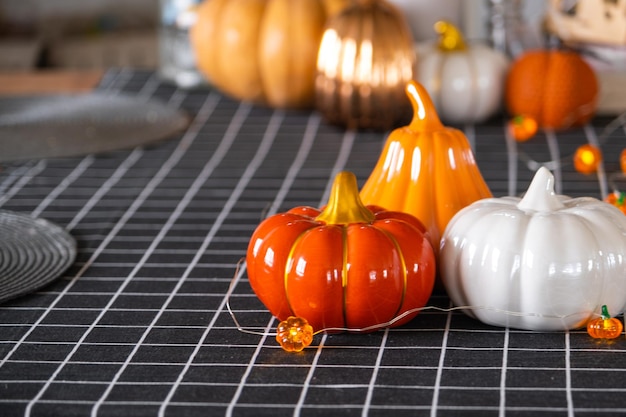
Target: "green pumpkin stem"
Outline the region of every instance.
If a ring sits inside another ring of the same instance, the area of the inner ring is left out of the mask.
[[[363,203],[360,198],[356,177],[352,172],[342,171],[337,174],[334,180],[328,203],[324,210],[315,219],[328,224],[333,224],[342,225],[354,223],[369,223],[375,220],[374,214]]]
[[[603,305],[601,309],[601,316],[603,320],[607,320],[611,318],[610,313],[609,315],[608,309],[606,305]]]

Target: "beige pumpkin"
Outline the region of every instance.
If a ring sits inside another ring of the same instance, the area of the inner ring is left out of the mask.
[[[444,123],[481,123],[502,109],[504,85],[509,63],[504,54],[482,43],[466,44],[460,31],[448,21],[440,21],[435,24],[435,30],[439,35],[438,42],[422,42],[417,47],[418,61],[416,67],[416,79],[426,88],[432,99],[439,115]]]
[[[197,9],[197,20],[190,32],[190,40],[196,56],[198,68],[216,88],[236,99],[255,102],[274,107],[299,108],[312,106],[314,102],[314,81],[317,51],[327,18],[341,10],[351,0],[205,0]]]

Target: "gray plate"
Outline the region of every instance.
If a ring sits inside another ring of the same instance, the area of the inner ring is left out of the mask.
[[[73,156],[130,148],[170,137],[187,127],[189,120],[185,114],[156,100],[146,100],[130,95],[95,92],[83,95],[61,96],[14,97],[0,99],[0,162],[56,157]]]
[[[56,279],[73,263],[76,256],[76,243],[73,237],[60,227],[46,220],[4,210],[0,210],[0,302],[5,301],[36,290]]]

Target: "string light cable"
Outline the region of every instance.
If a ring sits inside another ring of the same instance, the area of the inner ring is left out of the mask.
[[[237,330],[243,333],[260,336],[275,336],[283,348],[288,351],[299,351],[309,345],[313,336],[323,333],[337,333],[341,332],[356,333],[368,333],[390,327],[411,315],[424,311],[436,311],[445,313],[465,310],[478,311],[487,311],[509,315],[515,317],[531,317],[547,319],[566,320],[571,317],[578,316],[580,312],[564,315],[556,315],[506,310],[490,306],[455,306],[447,308],[429,305],[408,310],[388,321],[373,325],[359,328],[347,327],[328,327],[320,329],[312,329],[304,318],[296,317],[291,317],[280,323],[276,332],[268,332],[249,329],[242,325],[238,319],[231,305],[230,298],[238,281],[237,277],[243,274],[242,266],[246,260],[242,258],[237,262],[235,273],[226,294],[226,307]],[[615,319],[621,324],[615,317],[610,317],[606,311],[606,306],[602,306],[602,313],[593,313],[594,317],[601,318],[602,322],[596,323],[596,327],[609,326],[615,326]],[[294,339],[298,340],[298,348],[286,347],[284,343],[288,344]],[[286,327],[285,331],[289,332],[285,337],[281,337],[281,326]],[[306,337],[309,343],[300,343],[301,337]],[[617,331],[613,330],[618,336],[622,330],[621,326]]]

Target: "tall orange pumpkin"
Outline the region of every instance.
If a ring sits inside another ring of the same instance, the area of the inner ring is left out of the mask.
[[[522,115],[529,116],[535,119],[540,127],[554,129],[562,129],[585,124],[594,114],[596,110],[599,90],[597,79],[593,69],[581,57],[578,53],[572,51],[543,49],[529,51],[523,54],[514,61],[507,76],[505,90],[505,100],[508,111],[513,115]]]
[[[246,257],[249,280],[254,291],[270,312],[282,321],[291,315],[305,318],[317,331],[327,328],[348,328],[359,329],[386,324],[393,321],[393,326],[403,324],[418,313],[412,309],[423,307],[429,298],[434,285],[435,269],[434,252],[425,234],[425,227],[414,217],[406,213],[387,211],[379,207],[363,205],[360,199],[355,175],[348,172],[341,172],[336,177],[329,202],[323,211],[310,207],[300,207],[269,217],[260,224],[251,237]]]
[[[471,147],[466,137],[460,130],[444,126],[441,122],[429,95],[423,86],[412,80],[405,89],[413,107],[414,115],[411,123],[407,126],[396,129],[390,133],[380,157],[373,171],[360,192],[363,203],[379,205],[394,210],[407,212],[418,218],[427,228],[434,248],[439,249],[439,239],[450,219],[461,209],[475,201],[492,195],[481,174],[475,161]]]

